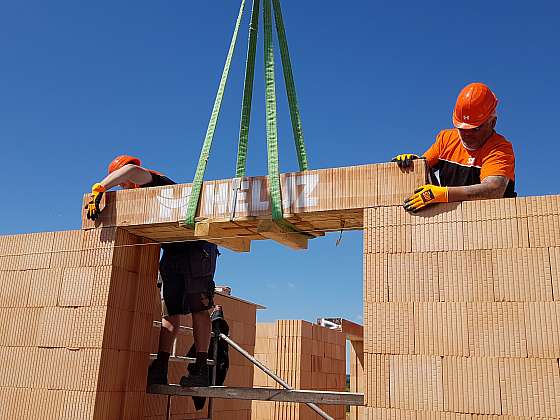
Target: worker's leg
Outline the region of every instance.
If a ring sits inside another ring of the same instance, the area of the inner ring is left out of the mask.
[[[189,366],[189,376],[181,378],[181,385],[186,386],[209,386],[209,373],[207,362],[211,335],[211,324],[210,315],[208,311],[213,305],[213,291],[210,293],[206,293],[188,294],[187,297],[190,309],[192,308],[193,333],[196,352],[196,361],[194,365]]]
[[[209,348],[210,342],[211,326],[210,315],[207,309],[202,311],[193,313],[192,314],[193,331],[195,348],[197,352],[207,352]]]
[[[175,258],[166,257],[165,254],[160,263],[162,310],[162,326],[160,330],[157,359],[152,362],[148,370],[148,376],[147,381],[148,385],[153,384],[167,384],[168,364],[174,341],[178,331],[180,323],[180,314],[184,313],[183,305],[184,283],[184,278],[176,267],[176,263]]]
[[[171,353],[174,341],[177,335],[178,330],[180,325],[180,315],[174,315],[170,316],[162,317],[162,327],[160,330],[159,340],[158,351],[161,352]]]

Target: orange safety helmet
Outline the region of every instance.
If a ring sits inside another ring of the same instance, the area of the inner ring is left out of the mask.
[[[109,164],[108,169],[108,173],[111,173],[119,169],[128,164],[132,164],[134,165],[141,166],[141,162],[138,158],[127,155],[122,155],[118,156]]]
[[[463,129],[471,129],[479,127],[491,117],[495,115],[498,99],[488,86],[482,83],[471,83],[462,89],[457,99],[453,114],[453,123],[456,128]]]

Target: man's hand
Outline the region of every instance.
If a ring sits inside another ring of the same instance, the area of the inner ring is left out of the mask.
[[[396,156],[390,161],[395,162],[396,162],[398,166],[402,169],[404,169],[408,168],[412,165],[412,161],[420,158],[419,157],[419,156],[415,154],[400,154]]]
[[[103,194],[107,190],[101,183],[97,183],[92,186],[92,190],[89,203],[85,206],[86,212],[86,217],[94,222],[98,218],[101,211],[99,207]]]
[[[403,207],[408,211],[414,213],[428,205],[439,203],[448,202],[448,188],[429,184],[422,186],[415,190],[413,195],[408,198],[404,203]]]

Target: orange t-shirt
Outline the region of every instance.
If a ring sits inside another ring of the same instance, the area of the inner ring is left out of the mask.
[[[494,132],[481,148],[474,151],[469,151],[463,146],[457,129],[447,129],[440,132],[436,137],[436,141],[424,155],[431,169],[439,170],[440,185],[447,186],[462,186],[478,184],[488,176],[506,176],[509,180],[504,197],[515,197],[514,185],[515,179],[515,157],[512,145],[502,136]]]

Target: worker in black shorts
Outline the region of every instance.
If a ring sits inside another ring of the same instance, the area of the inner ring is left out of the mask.
[[[218,252],[216,245],[205,241],[189,241],[161,245],[163,251],[160,263],[160,273],[162,281],[162,327],[160,333],[157,359],[153,361],[148,370],[148,384],[167,384],[168,363],[170,354],[180,323],[180,314],[192,314],[193,333],[196,350],[196,362],[187,375],[181,379],[181,386],[209,386],[209,379],[207,361],[211,329],[210,316],[208,310],[214,306],[213,299],[215,285],[213,280]],[[109,174],[100,182],[93,185],[90,201],[86,207],[88,219],[96,220],[100,212],[99,203],[104,192],[118,185],[125,189],[172,185],[176,183],[156,171],[141,167],[140,159],[124,155],[113,159],[108,168]]]

